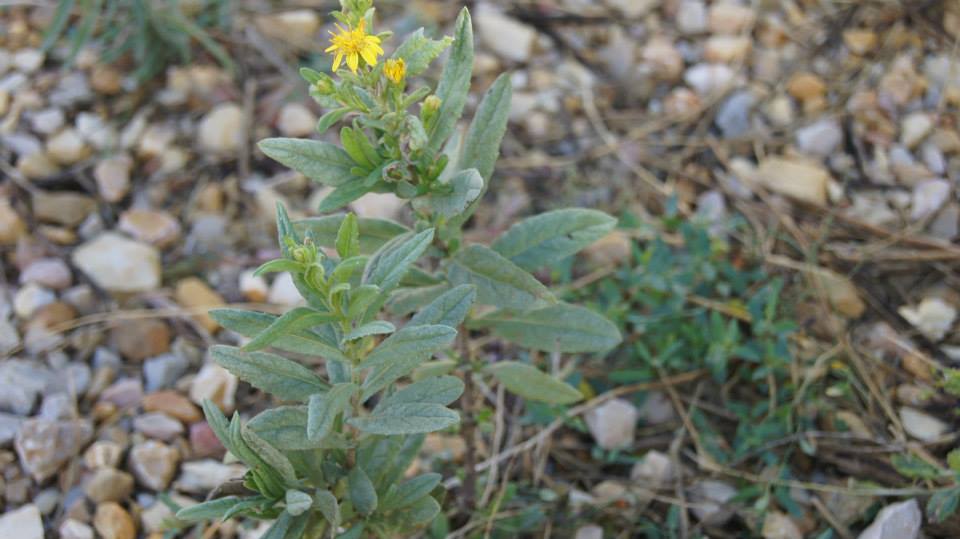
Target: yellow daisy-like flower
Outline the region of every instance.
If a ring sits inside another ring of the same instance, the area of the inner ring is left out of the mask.
[[[385,62],[384,69],[384,74],[388,79],[396,84],[401,84],[406,74],[406,68],[405,61],[401,58],[399,59],[389,59]]]
[[[381,41],[379,37],[367,34],[365,30],[365,20],[361,19],[356,28],[344,28],[338,24],[336,25],[339,33],[330,32],[331,36],[331,46],[324,51],[336,54],[332,68],[336,72],[344,59],[352,72],[356,73],[359,67],[361,58],[370,66],[376,65],[378,56],[385,54],[380,45]]]

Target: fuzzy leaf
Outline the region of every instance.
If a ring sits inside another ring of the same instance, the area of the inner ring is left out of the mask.
[[[358,218],[358,224],[360,248],[359,254],[370,254],[374,252],[391,239],[410,230],[400,224],[389,220],[365,218]],[[338,231],[346,214],[338,214],[300,220],[293,223],[294,229],[302,234],[309,231],[314,241],[321,246],[331,248],[335,247]]]
[[[422,325],[444,325],[455,328],[462,323],[476,298],[476,286],[463,284],[446,291],[421,310],[410,321],[406,327]]]
[[[335,247],[342,261],[360,255],[359,238],[359,225],[356,215],[352,213],[348,213],[342,221],[337,233]]]
[[[442,405],[427,403],[408,403],[394,405],[377,411],[370,416],[353,418],[347,422],[365,433],[384,435],[399,435],[425,433],[433,432],[457,424],[460,419],[458,413]]]
[[[296,307],[277,318],[254,338],[242,348],[246,351],[256,351],[265,348],[284,336],[337,320],[337,316],[332,313],[319,311],[306,307]]]
[[[234,496],[225,497],[211,500],[180,509],[176,514],[176,519],[190,523],[223,518],[224,514],[238,504],[242,502],[241,498]]]
[[[437,87],[436,95],[441,99],[441,105],[437,115],[437,119],[429,133],[428,149],[434,153],[439,151],[453,132],[465,105],[470,88],[474,56],[474,40],[471,17],[467,9],[462,9],[457,20],[453,46]]]
[[[354,383],[341,383],[334,385],[326,394],[317,394],[310,397],[308,405],[307,434],[309,440],[316,441],[324,439],[331,431],[337,416],[347,408],[351,398],[358,389]]]
[[[385,364],[392,363],[412,357],[420,358],[423,362],[436,352],[450,345],[456,336],[456,330],[448,326],[436,325],[423,325],[421,326],[405,327],[380,343],[364,360],[360,366],[364,368],[375,368]]]
[[[396,51],[392,57],[403,59],[406,65],[406,73],[407,77],[417,76],[426,70],[431,62],[437,58],[452,42],[452,38],[446,37],[438,41],[424,36],[424,28],[420,28],[408,36]]]
[[[324,114],[318,121],[316,128],[317,134],[323,134],[346,116],[352,109],[348,107],[344,107],[340,108],[334,109]]]
[[[363,283],[377,285],[384,291],[389,291],[396,287],[415,261],[420,257],[433,240],[433,228],[416,233],[408,233],[394,238],[383,246],[370,258],[364,273]]]
[[[339,349],[336,343],[331,341],[318,332],[304,329],[296,331],[280,337],[271,343],[272,347],[285,351],[311,356],[320,356],[330,360],[347,361],[347,359]],[[278,317],[271,314],[234,309],[214,309],[209,312],[212,318],[225,328],[246,337],[251,338],[255,337],[275,322]]]
[[[492,375],[510,391],[528,400],[557,404],[570,404],[580,400],[584,397],[577,389],[551,376],[528,364],[512,361],[501,361],[487,366],[484,371]]]
[[[422,287],[400,288],[392,294],[386,304],[387,310],[393,314],[400,316],[407,315],[427,306],[430,302],[434,301],[450,288],[446,282],[442,284]]]
[[[247,426],[242,426],[241,433],[243,439],[254,453],[280,475],[283,480],[288,483],[296,483],[296,474],[292,465],[287,457],[282,454],[278,449],[264,440],[254,431]]]
[[[415,504],[423,497],[428,495],[441,481],[443,475],[436,473],[426,473],[407,480],[399,484],[392,485],[384,497],[380,506],[382,511],[401,509]]]
[[[460,397],[464,389],[464,384],[459,378],[452,376],[439,376],[441,377],[428,378],[414,383],[394,393],[385,399],[377,406],[377,410],[384,409],[397,405],[403,404],[422,403],[448,405]]]
[[[340,508],[336,497],[328,490],[318,490],[314,497],[316,505],[332,528],[335,529],[339,527],[341,519]]]
[[[563,259],[570,256],[606,235],[616,225],[616,219],[600,211],[576,208],[551,211],[525,219],[514,225],[493,243],[492,248],[522,268],[531,271]]]
[[[355,164],[348,154],[340,148],[330,143],[306,139],[280,138],[268,138],[259,142],[258,147],[268,156],[284,165],[300,172],[309,178],[329,186],[336,187],[355,179],[351,171]]]
[[[428,198],[430,206],[436,214],[449,218],[459,214],[464,211],[467,206],[479,197],[483,189],[484,181],[477,169],[470,168],[456,173],[449,181],[452,191],[446,194],[433,194]]]
[[[350,341],[359,339],[373,335],[392,334],[396,329],[392,323],[380,320],[377,320],[363,325],[353,330],[344,337],[344,341]]]
[[[308,439],[307,434],[308,414],[306,406],[281,406],[263,411],[247,423],[248,428],[252,429],[263,439],[279,449],[286,451],[297,451],[317,449],[345,448],[349,446],[348,442],[341,437],[328,436],[323,439],[316,441]]]
[[[373,484],[362,468],[355,466],[348,475],[348,490],[350,499],[356,509],[360,514],[367,515],[372,513],[376,510],[378,503],[377,494]]]
[[[417,526],[424,525],[434,520],[441,510],[439,503],[432,496],[426,496],[415,502],[405,510],[402,516],[404,523],[409,526]]]
[[[299,364],[277,355],[260,352],[248,353],[233,347],[218,345],[210,349],[211,357],[220,365],[243,380],[258,388],[274,395],[283,400],[298,401],[306,401],[313,394],[326,392],[329,385],[308,369]]]
[[[477,303],[509,309],[522,309],[529,308],[537,304],[538,300],[556,301],[551,292],[534,277],[508,260],[498,253],[484,246],[476,244],[463,249],[456,253],[447,271],[449,281],[453,284],[474,284],[477,288]]]
[[[287,489],[285,496],[286,511],[295,516],[299,515],[310,509],[313,504],[313,500],[309,494],[295,489]]]
[[[603,352],[615,346],[622,340],[619,331],[615,325],[603,316],[585,307],[561,303],[534,310],[516,313],[499,311],[470,321],[469,328],[491,328],[494,334],[504,339],[524,347],[550,352],[556,351],[573,353],[580,352]]]

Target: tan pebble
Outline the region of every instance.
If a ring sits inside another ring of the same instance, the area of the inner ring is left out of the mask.
[[[223,297],[197,277],[189,277],[178,282],[175,291],[175,299],[180,305],[189,309],[201,311],[194,315],[194,320],[210,332],[214,332],[219,328],[219,324],[214,321],[206,311],[213,308],[222,307],[225,303]]]
[[[98,505],[96,511],[94,518],[94,526],[97,532],[101,535],[103,539],[134,539],[136,535],[136,528],[133,520],[129,513],[116,502],[106,502]]]

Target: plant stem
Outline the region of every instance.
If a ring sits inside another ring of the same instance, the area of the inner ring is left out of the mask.
[[[475,502],[477,475],[475,468],[476,448],[475,440],[476,426],[476,420],[472,405],[475,390],[472,378],[474,363],[472,354],[466,334],[466,329],[464,325],[458,334],[459,346],[462,357],[466,360],[467,368],[464,374],[464,392],[460,399],[460,406],[462,414],[462,423],[461,434],[465,443],[465,452],[464,461],[465,473],[460,500],[461,510],[466,514],[471,514],[475,508]]]

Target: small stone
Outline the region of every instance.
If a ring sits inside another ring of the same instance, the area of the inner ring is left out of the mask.
[[[217,154],[230,155],[236,153],[244,143],[246,135],[243,110],[235,103],[224,103],[216,106],[201,120],[198,129],[198,140],[201,147],[206,150]]]
[[[163,154],[170,146],[176,138],[176,131],[172,126],[164,124],[151,124],[145,130],[139,140],[137,147],[137,155],[145,159],[153,159]]]
[[[225,412],[231,412],[235,406],[235,395],[238,383],[237,377],[219,365],[212,363],[206,363],[194,378],[189,393],[191,400],[198,405],[202,405],[204,399],[209,399]]]
[[[165,248],[177,240],[181,234],[181,227],[177,219],[167,212],[141,209],[131,209],[121,214],[117,229],[130,235],[136,240],[153,245],[160,248]]]
[[[146,391],[152,392],[173,386],[176,382],[187,370],[189,366],[189,362],[184,358],[178,355],[167,353],[147,359],[144,363],[143,369]]]
[[[736,74],[729,66],[722,64],[701,63],[693,66],[687,69],[684,74],[684,81],[700,95],[709,95],[725,91],[734,83]]]
[[[246,467],[238,464],[224,464],[216,460],[206,459],[197,461],[185,462],[181,467],[181,473],[174,485],[179,490],[190,493],[206,493],[228,481],[242,477],[246,471]]]
[[[709,27],[711,31],[716,34],[739,34],[752,27],[756,17],[754,12],[751,8],[732,1],[721,1],[711,4],[709,11]]]
[[[72,276],[69,268],[63,260],[58,258],[44,258],[33,261],[24,269],[20,275],[20,280],[21,284],[32,283],[48,288],[59,290],[65,289],[71,285]]]
[[[911,214],[911,220],[918,221],[928,218],[939,210],[946,202],[950,195],[951,183],[942,179],[928,179],[915,184],[912,195]]]
[[[775,511],[771,511],[766,514],[761,532],[764,539],[803,539],[803,534],[794,521],[787,515],[783,513]]]
[[[78,520],[71,518],[67,518],[61,525],[58,531],[59,531],[61,539],[94,539],[94,531],[90,526]]]
[[[787,84],[787,90],[790,95],[801,101],[806,101],[823,98],[827,89],[826,85],[820,77],[814,74],[807,72],[800,72],[791,77]]]
[[[86,274],[100,287],[110,292],[125,293],[145,292],[156,289],[160,285],[161,277],[159,261],[159,254],[153,247],[131,240],[112,232],[105,232],[93,240],[83,244],[72,253],[72,260],[75,266]]]
[[[709,526],[722,526],[734,515],[734,511],[724,505],[737,494],[737,490],[728,484],[723,482],[711,480],[706,480],[698,483],[691,488],[690,495],[693,502],[691,510],[698,520]]]
[[[148,395],[144,398],[142,403],[145,411],[150,412],[161,412],[167,415],[189,424],[202,420],[203,416],[198,409],[188,398],[173,391],[160,391]]]
[[[957,309],[938,297],[928,297],[923,299],[917,307],[903,306],[898,309],[898,313],[909,323],[916,328],[919,332],[932,341],[940,341],[952,327],[957,315]]]
[[[150,489],[158,492],[166,489],[175,474],[180,457],[177,449],[153,440],[149,440],[135,446],[131,450],[129,460],[130,468],[135,475],[139,483]]]
[[[226,450],[211,428],[204,420],[196,423],[191,424],[189,428],[189,438],[193,458],[201,458],[210,457],[221,458]]]
[[[903,405],[898,412],[905,431],[911,436],[919,440],[927,442],[932,442],[937,440],[947,433],[949,429],[949,425],[937,418],[917,409]]]
[[[33,209],[36,217],[42,221],[72,227],[79,225],[97,207],[94,199],[88,196],[73,192],[57,192],[37,191],[32,198]]]
[[[504,14],[496,8],[487,3],[481,3],[476,7],[473,19],[480,39],[485,46],[501,57],[516,62],[526,62],[530,58],[537,34],[534,28]]]
[[[24,420],[24,419],[18,416],[0,412],[0,447],[4,447],[11,443],[20,429]]]
[[[650,450],[632,467],[630,475],[631,480],[637,483],[646,490],[654,491],[672,480],[674,472],[673,463],[669,456],[661,452],[654,450]]]
[[[90,82],[93,89],[100,94],[113,95],[120,93],[123,89],[122,82],[123,82],[121,73],[112,67],[105,65],[97,65],[91,72]]]
[[[98,150],[109,150],[115,148],[118,144],[118,135],[115,128],[104,120],[99,114],[88,112],[79,112],[76,118],[76,129],[86,141]]]
[[[915,112],[905,116],[901,122],[900,142],[908,148],[912,149],[925,139],[932,131],[934,126],[934,122],[930,115],[920,112]]]
[[[638,416],[646,425],[658,425],[676,420],[677,416],[672,402],[667,394],[662,391],[651,391],[646,393],[643,402],[638,409]]]
[[[30,115],[30,119],[31,127],[34,132],[45,135],[49,135],[58,131],[65,124],[65,117],[62,109],[56,108],[50,108],[38,111]]]
[[[245,299],[251,302],[257,303],[261,303],[267,300],[269,290],[269,286],[265,278],[259,275],[255,275],[255,270],[244,270],[239,277],[239,288]]]
[[[9,411],[17,415],[26,416],[32,411],[38,394],[44,391],[51,384],[52,374],[47,369],[25,360],[6,360],[0,363],[0,388],[4,388],[0,393],[0,410]]]
[[[773,191],[806,202],[821,206],[825,206],[827,202],[827,186],[830,179],[830,173],[819,164],[803,160],[774,157],[770,157],[761,162],[754,177],[760,184]]]
[[[677,80],[683,72],[684,62],[682,54],[676,47],[671,39],[661,36],[656,36],[651,38],[641,51],[641,58],[643,62],[649,65],[654,75],[660,80],[669,81]]]
[[[126,378],[118,381],[105,389],[100,395],[100,401],[111,403],[122,409],[137,407],[141,404],[143,397],[143,388],[139,379],[130,378]]]
[[[12,64],[17,70],[23,73],[32,73],[38,70],[43,64],[45,60],[45,55],[42,51],[35,49],[22,49],[13,54]]]
[[[846,277],[826,268],[812,268],[807,273],[810,278],[814,280],[817,285],[822,288],[834,309],[847,318],[855,319],[860,317],[867,307],[861,298],[855,285]]]
[[[51,420],[68,419],[78,416],[75,401],[73,397],[65,393],[49,393],[44,396],[39,412],[38,417]]]
[[[10,510],[0,516],[0,528],[4,533],[5,537],[20,539],[44,539],[44,529],[41,514],[36,505],[30,504],[13,510]]]
[[[16,169],[28,179],[40,179],[52,176],[56,174],[60,171],[59,167],[42,151],[20,156],[17,161]]]
[[[885,506],[874,520],[872,524],[859,535],[857,539],[919,539],[923,517],[916,498]]]
[[[125,320],[116,325],[111,332],[111,339],[114,345],[124,358],[135,361],[141,361],[150,357],[156,357],[169,351],[172,337],[169,327],[162,320],[148,319],[140,320]]]
[[[92,470],[96,470],[100,468],[116,468],[120,461],[123,454],[124,448],[119,443],[108,440],[98,440],[89,446],[84,453],[84,462],[87,468]]]
[[[71,165],[80,161],[87,157],[90,153],[89,149],[84,140],[75,129],[69,128],[61,131],[48,140],[46,146],[46,154],[55,162],[62,165]]]
[[[638,414],[636,407],[628,401],[621,399],[613,399],[587,412],[585,417],[590,433],[599,446],[608,450],[624,449],[630,447],[633,442]]]
[[[48,289],[36,283],[29,283],[19,289],[13,299],[13,304],[14,312],[20,319],[30,319],[39,309],[56,301],[56,295]]]
[[[592,266],[597,267],[604,267],[617,266],[629,260],[631,254],[633,242],[624,230],[614,229],[606,235],[586,248],[584,251],[585,256]]]
[[[794,106],[793,102],[786,95],[779,95],[767,103],[764,108],[765,115],[776,125],[780,127],[785,127],[793,123],[795,115]]]
[[[94,175],[101,197],[108,202],[115,203],[123,199],[130,190],[130,172],[133,165],[132,159],[126,153],[99,161],[94,170]]]
[[[304,305],[305,301],[296,287],[292,277],[289,273],[285,272],[277,275],[274,279],[269,291],[267,302],[271,304],[289,307]]]
[[[364,218],[383,219],[396,219],[405,205],[404,201],[391,193],[368,193],[351,203],[351,207],[358,217]]]
[[[805,154],[823,158],[834,153],[843,141],[844,133],[842,128],[837,120],[830,118],[825,118],[797,130],[795,135],[798,148]]]
[[[11,207],[10,202],[7,198],[0,198],[0,245],[12,245],[16,244],[18,240],[26,231],[26,225],[17,212]]]
[[[701,0],[682,0],[677,8],[676,23],[678,30],[683,34],[690,35],[704,33],[708,28],[708,14],[706,4]]]
[[[591,524],[589,525],[583,526],[577,529],[575,534],[574,539],[603,539],[604,536],[603,529],[599,526]]]
[[[134,539],[136,536],[136,529],[134,521],[128,512],[115,502],[105,502],[97,506],[94,518],[94,527],[99,535],[104,539]]]
[[[645,15],[658,6],[659,0],[606,0],[607,4],[616,9],[625,16],[631,18],[638,18]]]
[[[283,135],[289,137],[305,137],[313,133],[317,123],[317,117],[311,110],[304,105],[299,103],[287,103],[280,111],[277,123],[278,128]]]
[[[317,32],[321,26],[322,22],[316,11],[309,9],[299,9],[273,14],[258,16],[255,22],[258,29],[271,38],[303,48],[307,48],[315,42]]]
[[[750,115],[756,100],[753,94],[749,91],[741,91],[731,94],[720,106],[714,120],[725,138],[737,138],[748,134],[751,129]]]
[[[134,482],[133,476],[125,472],[107,467],[102,467],[97,469],[84,486],[84,491],[88,499],[96,503],[100,503],[109,501],[118,502],[124,500],[133,492]]]
[[[43,419],[30,419],[24,422],[15,439],[15,446],[21,465],[36,481],[41,482],[52,476],[71,458],[77,454],[93,435],[93,428],[90,422],[85,420],[55,421]]]
[[[191,277],[180,280],[177,284],[174,295],[178,304],[191,311],[200,311],[193,315],[193,319],[208,332],[213,333],[219,329],[219,324],[206,312],[212,309],[225,306],[225,302],[222,296],[211,288],[203,281],[195,277]]]
[[[21,342],[20,334],[19,334],[15,325],[4,318],[0,318],[0,355],[5,355],[9,354],[20,346]]]
[[[704,59],[710,62],[728,63],[735,62],[741,62],[748,56],[752,48],[752,41],[748,38],[744,36],[731,36],[719,35],[710,37],[704,45]]]
[[[941,211],[936,216],[930,225],[930,232],[932,236],[948,241],[954,241],[960,234],[960,205],[954,203],[950,203]]]
[[[865,29],[848,29],[843,32],[843,39],[844,43],[851,52],[860,55],[864,55],[875,50],[878,42],[878,36],[874,31]]]
[[[151,412],[134,418],[133,422],[133,426],[135,430],[142,433],[148,437],[166,441],[170,441],[184,433],[183,425],[175,419],[163,413],[157,412]]]

